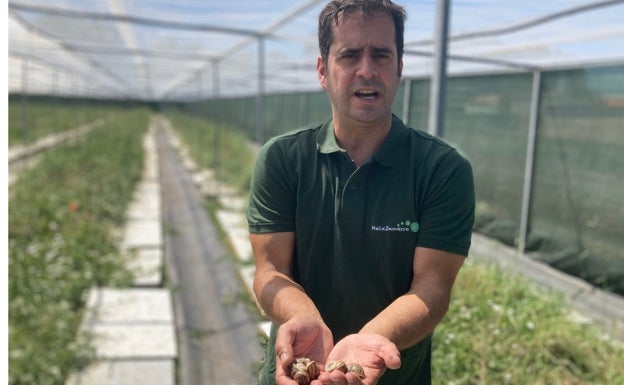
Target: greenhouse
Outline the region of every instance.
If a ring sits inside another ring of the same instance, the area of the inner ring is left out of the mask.
[[[9,384],[152,384],[255,383],[262,362],[268,319],[250,288],[255,268],[245,216],[253,166],[260,148],[272,138],[297,129],[319,126],[332,117],[332,105],[317,76],[319,14],[328,0],[269,1],[113,0],[9,0],[8,5],[8,242]],[[432,360],[433,384],[624,384],[624,370],[615,363],[624,357],[624,163],[624,0],[430,1],[395,1],[406,10],[402,75],[391,111],[408,126],[437,137],[454,147],[472,166],[476,198],[471,254],[459,276],[448,313],[436,331]]]

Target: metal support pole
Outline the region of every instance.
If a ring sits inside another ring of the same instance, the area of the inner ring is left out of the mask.
[[[213,126],[213,133],[214,137],[213,146],[213,167],[215,174],[215,178],[218,182],[221,176],[220,173],[220,159],[221,125],[221,109],[216,105],[219,103],[220,85],[219,60],[212,60],[212,79],[213,87],[212,91],[211,114],[211,119]],[[220,184],[218,184],[218,192],[220,192]]]
[[[435,37],[434,67],[431,79],[430,92],[429,124],[428,131],[431,135],[443,137],[444,133],[444,119],[446,92],[446,74],[447,52],[447,43],[449,20],[450,0],[437,0],[436,26]]]
[[[412,83],[411,79],[405,79],[404,82],[404,91],[403,104],[402,119],[405,124],[409,126],[409,122],[411,97],[411,87]]]
[[[309,124],[309,93],[307,92],[303,92],[300,94],[299,107],[299,126],[302,127]]]
[[[29,128],[29,118],[30,114],[28,110],[29,104],[28,96],[29,88],[29,67],[29,60],[25,58],[21,62],[21,84],[20,107],[20,134],[23,140],[25,140],[27,134],[26,133]]]
[[[265,86],[265,41],[264,37],[258,38],[258,90],[256,108],[256,139],[259,144],[263,144],[265,139],[265,126],[264,102]]]
[[[519,237],[518,244],[518,253],[520,254],[525,251],[528,232],[528,224],[531,202],[532,185],[534,173],[534,165],[536,141],[536,137],[539,121],[539,111],[541,91],[541,71],[536,69],[533,73],[533,78],[529,129],[527,143],[527,150],[525,162],[525,168],[522,200]]]
[[[199,162],[199,167],[204,167],[203,164],[205,158],[204,154],[201,150],[204,138],[204,133],[202,132],[201,111],[201,99],[203,76],[203,72],[198,73],[196,82],[195,82],[197,94],[195,100],[191,105],[193,120],[193,129],[195,132],[195,143],[192,144],[192,147],[196,148],[196,156]],[[199,110],[196,112],[195,110]]]

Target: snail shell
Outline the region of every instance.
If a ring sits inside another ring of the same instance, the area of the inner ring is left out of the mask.
[[[325,371],[330,372],[336,370],[342,371],[344,373],[351,372],[357,374],[361,378],[365,377],[364,372],[362,366],[356,363],[352,363],[346,364],[344,361],[338,360],[336,361],[332,361],[326,364]]]
[[[332,361],[328,363],[327,364],[325,368],[326,371],[330,372],[336,370],[342,371],[344,373],[348,372],[347,371],[347,366],[345,362],[340,360],[336,360],[338,361]]]
[[[318,377],[320,373],[320,369],[317,364],[313,361],[307,358],[297,358],[292,365],[291,370],[291,377],[300,385],[308,385],[310,382]]]
[[[362,366],[356,363],[349,363],[347,366],[347,371],[355,373],[358,377],[362,378],[365,377],[363,368],[362,367]]]

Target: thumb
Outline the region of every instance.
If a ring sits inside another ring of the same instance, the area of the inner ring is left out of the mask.
[[[292,336],[288,333],[280,333],[280,330],[278,328],[278,332],[275,345],[275,349],[277,364],[285,367],[294,361],[294,354],[292,346],[293,344]]]
[[[397,348],[395,344],[391,342],[389,342],[383,346],[381,350],[381,355],[384,360],[385,366],[390,369],[396,369],[400,368],[401,364],[400,353]]]

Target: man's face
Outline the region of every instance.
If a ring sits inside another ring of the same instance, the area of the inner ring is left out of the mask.
[[[390,16],[383,14],[365,17],[361,12],[344,16],[333,30],[333,42],[330,48],[326,66],[319,56],[317,70],[321,86],[326,90],[331,101],[333,113],[334,123],[351,125],[356,124],[363,125],[381,123],[386,123],[391,116],[391,109],[400,81],[402,66],[398,61],[393,20]]]

